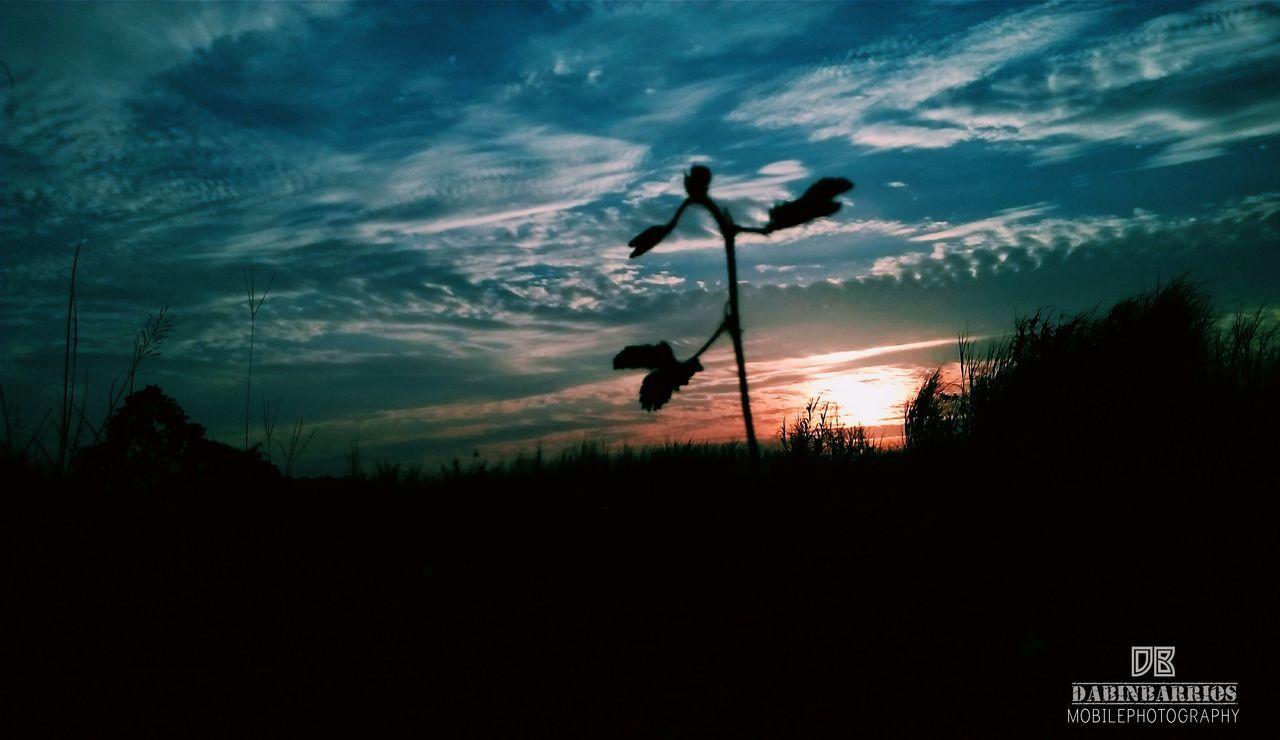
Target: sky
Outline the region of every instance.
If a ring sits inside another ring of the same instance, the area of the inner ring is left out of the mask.
[[[262,402],[278,410],[281,429],[301,419],[317,433],[298,469],[307,474],[338,473],[352,444],[368,459],[434,466],[453,457],[492,459],[589,441],[618,445],[742,438],[733,356],[726,339],[703,355],[704,369],[659,412],[643,412],[636,398],[643,372],[611,370],[611,357],[626,345],[665,340],[686,357],[718,326],[726,297],[725,255],[708,217],[691,211],[664,244],[632,261],[627,240],[670,216],[683,197],[682,174],[695,162],[713,169],[711,195],[743,224],[763,224],[773,203],[796,197],[819,176],[844,176],[857,184],[834,217],[768,236],[743,235],[738,250],[742,311],[757,433],[767,441],[815,395],[840,403],[843,418],[890,438],[901,429],[901,404],[930,369],[955,361],[957,336],[1000,336],[1018,315],[1038,310],[1090,311],[1184,273],[1204,285],[1224,310],[1278,305],[1280,264],[1280,4],[1247,2],[1027,3],[7,3],[0,13],[0,385],[28,431],[60,400],[67,279],[76,243],[83,243],[78,275],[80,372],[90,417],[104,415],[109,384],[127,368],[133,338],[147,316],[167,305],[174,329],[136,381],[160,386],[217,440],[242,444],[250,325],[243,281],[251,268],[259,289],[276,276],[255,322],[251,440],[262,439]]]

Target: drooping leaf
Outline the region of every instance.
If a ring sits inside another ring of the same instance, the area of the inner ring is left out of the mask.
[[[799,200],[777,206],[770,210],[770,219],[766,228],[772,231],[797,226],[816,219],[832,215],[839,210],[840,204],[830,201],[821,201],[815,202]]]
[[[613,369],[644,369],[653,370],[673,367],[677,364],[672,347],[664,341],[654,345],[635,345],[627,346],[613,358]]]
[[[844,178],[822,178],[808,188],[799,199],[775,205],[769,212],[770,217],[766,228],[771,231],[800,225],[816,219],[832,215],[839,210],[840,204],[833,199],[838,195],[851,190],[854,186],[852,182]]]
[[[670,345],[664,341],[657,344],[628,346],[614,357],[613,363],[614,369],[647,369],[652,371],[642,381],[639,398],[642,408],[648,411],[657,410],[667,403],[675,391],[688,383],[693,375],[703,369],[697,358],[678,362]]]
[[[712,174],[708,167],[700,165],[694,165],[684,177],[684,184],[689,198],[696,201],[700,201],[706,199]]]
[[[632,239],[628,244],[633,249],[629,258],[635,258],[652,249],[664,239],[670,232],[670,227],[666,225],[656,225],[648,228]]]
[[[693,375],[703,369],[698,359],[692,359],[687,361],[655,370],[647,375],[642,382],[639,397],[642,408],[647,411],[654,411],[659,409],[669,401],[673,393],[688,383]]]
[[[828,177],[819,180],[809,187],[803,195],[801,199],[830,200],[843,193],[852,189],[854,185],[851,181],[845,178],[832,178]]]

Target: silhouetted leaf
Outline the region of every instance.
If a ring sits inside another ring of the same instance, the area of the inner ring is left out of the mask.
[[[712,175],[711,171],[706,167],[701,165],[694,165],[684,179],[685,188],[689,198],[698,201],[706,199]]]
[[[654,345],[634,345],[628,346],[618,353],[613,360],[613,369],[646,369],[651,370],[674,367],[677,363],[672,349],[668,343],[664,341]]]
[[[632,239],[627,245],[633,248],[630,258],[635,258],[650,250],[662,241],[670,232],[670,227],[667,225],[656,225],[648,228]]]
[[[843,193],[852,189],[854,185],[851,181],[845,178],[822,178],[809,187],[800,199],[830,200]]]
[[[685,362],[654,370],[643,379],[639,399],[643,409],[650,412],[659,409],[669,401],[673,393],[688,383],[693,375],[703,369],[698,359],[692,359]]]
[[[768,211],[770,218],[766,228],[771,231],[791,227],[834,214],[839,210],[840,204],[833,200],[837,195],[851,190],[854,186],[852,182],[844,178],[822,178],[808,188],[804,194],[797,200],[778,204]]]
[[[657,344],[628,346],[614,357],[613,363],[614,369],[646,369],[653,370],[643,379],[640,391],[640,404],[645,410],[652,411],[660,408],[669,401],[674,391],[688,383],[693,374],[702,370],[700,362],[695,358],[682,362],[678,362],[670,345],[664,341]]]

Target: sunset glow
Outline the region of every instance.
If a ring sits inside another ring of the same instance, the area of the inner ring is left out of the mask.
[[[839,409],[842,423],[878,426],[901,423],[904,402],[913,396],[921,381],[922,367],[878,366],[839,373],[820,374],[809,381],[805,392],[809,396],[831,402]]]
[[[742,320],[758,437],[766,442],[814,396],[839,404],[842,419],[896,435],[903,404],[929,370],[954,361],[956,336],[999,336],[1016,316],[1039,310],[1087,311],[1186,272],[1226,305],[1274,304],[1280,271],[1274,237],[1280,165],[1280,14],[1273,3],[204,3],[0,3],[0,324],[4,396],[31,424],[58,403],[63,372],[63,316],[71,256],[80,242],[78,396],[99,404],[129,362],[131,340],[148,314],[167,306],[175,324],[161,354],[144,362],[137,381],[160,386],[217,440],[244,440],[246,393],[255,437],[263,403],[319,429],[301,472],[333,472],[354,443],[370,456],[431,465],[458,455],[499,455],[596,439],[613,445],[744,437],[732,349],[724,337],[701,358],[705,368],[655,413],[638,404],[643,372],[613,370],[610,359],[625,346],[667,341],[680,359],[692,355],[723,319],[728,287],[724,249],[707,213],[689,213],[661,244],[631,260],[628,239],[669,217],[685,196],[684,175],[696,164],[714,171],[709,193],[743,225],[762,226],[777,202],[794,200],[820,178],[849,178],[837,212],[768,235],[742,234],[736,249]],[[250,267],[275,286],[256,317],[251,385],[243,281]]]

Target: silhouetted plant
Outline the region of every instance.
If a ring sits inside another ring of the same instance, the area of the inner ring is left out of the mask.
[[[804,411],[788,426],[785,418],[779,431],[779,439],[784,453],[793,459],[827,459],[841,461],[877,454],[882,451],[881,443],[869,437],[864,425],[845,425],[841,423],[838,405],[829,401],[823,402],[819,396],[807,401]]]
[[[427,480],[423,470],[423,465],[420,463],[409,464],[401,478],[401,482],[407,486],[417,486],[422,484]]]
[[[225,481],[269,481],[279,478],[279,471],[264,460],[256,448],[244,452],[206,438],[204,427],[191,422],[176,401],[161,391],[157,386],[151,385],[128,396],[122,405],[105,423],[101,442],[84,449],[76,460],[77,471],[86,476],[119,484],[148,488],[177,481],[198,482]]]
[[[933,448],[954,438],[961,427],[958,405],[963,395],[948,391],[940,369],[933,371],[921,385],[915,396],[904,405],[904,442],[907,449],[918,450]]]
[[[160,356],[161,346],[172,330],[173,320],[166,305],[155,315],[149,314],[143,325],[134,338],[130,364],[123,376],[114,378],[108,392],[108,401],[103,425],[93,430],[93,440],[95,444],[100,441],[107,420],[114,414],[122,398],[133,394],[137,374],[144,359]]]
[[[279,401],[273,406],[265,396],[262,402],[262,429],[263,439],[262,444],[267,461],[275,464],[275,453],[277,449],[283,460],[283,472],[286,477],[292,477],[293,468],[307,448],[318,430],[314,428],[304,434],[304,418],[300,416],[291,428],[286,439],[276,439],[276,431],[280,407]]]
[[[272,452],[274,439],[274,435],[278,420],[279,408],[278,401],[273,409],[269,399],[264,396],[262,400],[262,419],[263,445],[266,457],[269,462],[273,462],[273,456]]]
[[[284,470],[285,477],[291,477],[294,467],[309,445],[318,430],[314,427],[303,436],[304,418],[300,416],[290,432],[287,443],[279,442],[285,465]]]
[[[167,315],[167,306],[156,315],[149,315],[135,338],[129,367],[122,379],[119,375],[113,380],[107,394],[107,403],[101,424],[96,426],[88,419],[88,369],[77,381],[79,337],[79,300],[78,269],[83,243],[82,238],[74,250],[68,283],[64,333],[64,356],[62,389],[56,416],[50,410],[32,432],[31,436],[21,448],[21,456],[28,458],[36,451],[46,463],[62,474],[72,470],[83,439],[90,434],[94,445],[101,441],[106,422],[115,412],[127,389],[132,394],[137,371],[145,358],[159,356],[159,347],[172,328],[172,318]],[[10,420],[10,406],[0,398],[5,420],[6,440],[15,453],[19,449],[14,440],[14,426]],[[56,455],[50,454],[40,438],[46,423],[50,424],[56,439]]]
[[[1219,454],[1231,447],[1256,449],[1275,442],[1274,418],[1280,411],[1280,329],[1261,311],[1240,315],[1220,330],[1212,305],[1200,290],[1183,278],[1121,301],[1104,314],[1050,315],[1043,311],[1016,320],[1013,334],[978,353],[967,338],[960,341],[960,380],[946,384],[939,370],[931,374],[905,408],[905,445],[910,449],[938,448],[957,441],[1020,461],[1053,461],[1068,449],[1093,461],[1110,458],[1176,461],[1181,465],[1192,456]],[[1194,428],[1209,423],[1216,429],[1230,430],[1230,443],[1214,448]]]
[[[41,435],[52,414],[52,409],[48,409],[33,429],[28,433],[24,428],[24,422],[20,408],[15,404],[10,404],[5,396],[2,385],[0,385],[0,411],[3,415],[5,433],[4,448],[6,456],[26,467],[34,467],[36,461],[34,453],[38,451],[46,462],[52,460],[41,439]]]
[[[392,462],[387,460],[376,460],[375,465],[374,482],[391,485],[398,483],[400,479],[401,464]]]
[[[682,362],[676,360],[672,348],[665,341],[655,345],[633,345],[627,347],[613,359],[613,369],[647,369],[652,371],[643,379],[640,391],[640,404],[645,410],[652,411],[660,408],[668,402],[675,391],[689,382],[693,375],[703,369],[698,358],[708,345],[689,359]]]
[[[1214,358],[1224,385],[1232,391],[1244,397],[1264,397],[1275,392],[1276,370],[1280,365],[1280,327],[1260,308],[1250,313],[1237,313],[1226,331],[1219,334],[1213,348]]]
[[[363,461],[361,449],[358,440],[348,444],[344,457],[345,461],[346,477],[353,479],[365,479],[365,474],[363,468]]]
[[[0,384],[0,415],[2,413],[5,432],[5,443],[10,447],[14,446],[16,418],[12,418],[17,414],[11,415],[11,411],[3,390],[3,384]]]
[[[167,315],[168,307],[164,306],[155,316],[149,314],[142,328],[134,339],[131,363],[127,375],[130,395],[134,392],[134,384],[137,372],[144,358],[160,356],[160,346],[168,335],[172,328],[172,317]]]
[[[250,408],[256,318],[274,282],[277,273],[273,273],[266,287],[260,296],[256,292],[254,269],[251,264],[245,279],[245,284],[250,323],[249,350],[246,385],[245,418],[244,436],[243,447],[247,450],[249,446]]]
[[[59,470],[66,470],[68,455],[72,454],[78,440],[72,438],[71,429],[72,415],[75,409],[75,374],[78,355],[78,306],[76,284],[79,258],[83,244],[81,239],[74,252],[69,281],[67,306],[65,322],[64,361],[61,402],[59,416],[56,428],[58,439],[57,466]]]
[[[760,457],[752,420],[740,318],[735,250],[736,235],[740,233],[768,234],[834,214],[840,207],[835,197],[853,188],[853,182],[843,178],[823,178],[814,184],[797,200],[776,204],[769,212],[769,222],[763,227],[737,226],[727,209],[721,209],[710,197],[708,189],[713,175],[708,167],[694,164],[683,179],[687,196],[667,223],[648,227],[629,242],[632,258],[638,257],[654,248],[673,231],[686,209],[692,204],[705,208],[714,219],[725,245],[728,276],[728,299],[723,319],[709,340],[690,358],[679,361],[668,343],[628,346],[613,359],[614,369],[646,369],[650,372],[641,383],[640,404],[647,412],[659,409],[702,368],[699,358],[723,332],[728,332],[733,345],[737,367],[741,403],[749,453],[754,461]]]

